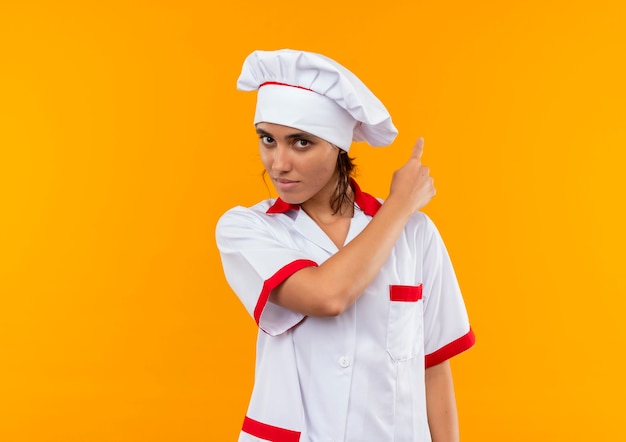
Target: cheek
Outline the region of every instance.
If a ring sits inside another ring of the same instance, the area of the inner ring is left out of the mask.
[[[319,185],[326,185],[333,176],[336,170],[337,159],[336,156],[331,153],[325,157],[322,161],[318,161],[315,167],[310,169],[310,174]]]
[[[266,150],[260,147],[259,151],[259,155],[261,162],[263,165],[265,169],[269,169],[271,165],[271,159]]]
[[[335,171],[337,167],[338,157],[338,153],[333,147],[327,154],[325,159],[320,165],[320,173],[327,175],[332,175]]]

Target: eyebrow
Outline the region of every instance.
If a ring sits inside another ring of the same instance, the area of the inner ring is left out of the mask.
[[[308,133],[304,132],[300,132],[296,133],[293,133],[286,136],[285,135],[285,139],[298,139],[302,138],[309,139],[316,138],[316,137]],[[263,136],[267,136],[271,138],[275,138],[272,134],[262,129],[258,128],[256,128],[256,133],[259,135]]]

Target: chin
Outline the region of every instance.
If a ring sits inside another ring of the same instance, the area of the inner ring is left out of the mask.
[[[279,194],[280,199],[286,203],[291,204],[298,205],[302,204],[305,200],[300,199],[291,197],[289,196],[281,195]]]

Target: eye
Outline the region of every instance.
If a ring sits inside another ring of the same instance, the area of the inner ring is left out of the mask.
[[[259,137],[262,144],[265,145],[273,145],[275,140],[271,137],[266,135],[262,135]]]
[[[295,142],[295,146],[298,148],[304,148],[308,147],[312,144],[309,140],[303,139],[297,139]]]

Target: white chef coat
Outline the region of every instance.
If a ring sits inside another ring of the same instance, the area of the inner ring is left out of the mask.
[[[336,317],[308,317],[268,302],[270,291],[295,272],[305,267],[320,265],[337,251],[337,247],[304,211],[279,199],[269,199],[249,208],[236,207],[223,214],[217,225],[216,238],[227,280],[259,327],[254,388],[239,441],[308,442],[410,442],[431,440],[426,413],[424,368],[440,363],[472,346],[474,338],[456,277],[444,244],[435,226],[425,214],[418,212],[408,222],[377,277],[353,305]],[[353,180],[355,191],[355,209],[346,241],[348,243],[365,228],[382,203],[360,189]]]

